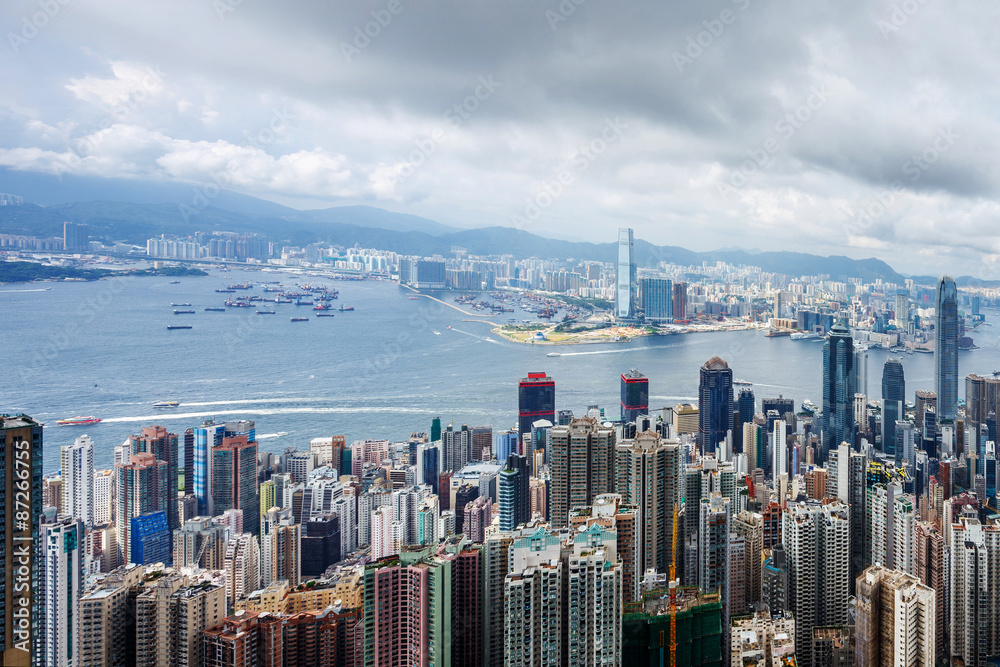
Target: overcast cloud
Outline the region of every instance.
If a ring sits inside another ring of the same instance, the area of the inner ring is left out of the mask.
[[[464,226],[515,225],[546,236],[609,242],[617,226],[632,226],[638,238],[700,250],[731,246],[879,257],[902,271],[982,274],[1000,255],[998,192],[1000,42],[995,37],[1000,1],[956,0],[766,2],[762,0],[683,2],[412,0],[343,1],[179,0],[139,3],[116,0],[6,0],[0,10],[0,165],[20,170],[203,183],[216,179],[244,193],[303,208],[364,203]]]

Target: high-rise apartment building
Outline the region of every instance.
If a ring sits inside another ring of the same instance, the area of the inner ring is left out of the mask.
[[[158,426],[143,427],[141,434],[130,436],[129,441],[129,449],[132,454],[147,453],[153,455],[157,461],[163,461],[166,466],[163,477],[164,486],[160,492],[163,496],[158,500],[159,508],[166,512],[169,529],[174,531],[180,527],[179,508],[176,501],[179,487],[178,448],[178,436],[167,431],[164,427]]]
[[[44,598],[44,652],[41,658],[45,667],[75,667],[80,665],[77,646],[81,632],[80,615],[80,603],[83,596],[85,580],[84,566],[85,558],[85,526],[81,519],[74,517],[61,517],[54,522],[42,524],[45,575]]]
[[[748,605],[761,601],[762,591],[763,518],[761,514],[744,510],[738,513],[733,519],[733,532],[744,539],[746,556],[744,565],[745,571],[743,579],[745,587],[744,599]],[[734,609],[733,614],[738,612]]]
[[[825,504],[812,500],[793,504],[786,508],[783,517],[783,543],[788,563],[788,600],[796,622],[796,646],[810,646],[813,626],[842,625],[847,622],[850,587],[850,532],[849,513],[852,508],[838,502]],[[797,656],[797,664],[812,667],[810,655]]]
[[[550,521],[554,527],[565,527],[568,522],[568,512],[571,507],[590,505],[594,496],[615,491],[615,430],[601,425],[595,418],[585,417],[572,420],[568,426],[552,427],[550,434]]]
[[[214,516],[211,484],[212,480],[212,451],[216,446],[221,445],[225,434],[225,425],[211,420],[207,420],[200,426],[193,428],[192,477],[190,481],[185,481],[187,491],[188,485],[198,501],[198,507],[197,511],[200,516]]]
[[[261,554],[258,540],[252,535],[247,533],[233,537],[227,546],[224,561],[224,569],[226,573],[226,596],[230,607],[234,606],[237,600],[243,599],[260,588],[260,568]]]
[[[898,665],[911,666],[935,664],[936,651],[934,625],[936,621],[936,603],[934,590],[924,585],[913,575],[879,565],[872,565],[857,579],[855,610],[856,618],[855,631],[856,665]]]
[[[114,471],[109,469],[95,471],[93,485],[93,525],[101,525],[110,523],[113,518],[113,512],[115,507],[114,494]]]
[[[702,452],[706,454],[714,454],[720,443],[724,443],[732,433],[734,421],[733,412],[733,373],[725,361],[716,356],[705,363],[700,370],[699,397],[699,444]]]
[[[76,439],[73,445],[63,446],[61,450],[61,472],[63,481],[59,509],[61,515],[79,518],[88,528],[94,525],[94,514],[95,508],[94,483],[93,442],[89,436],[83,435]]]
[[[193,581],[186,576],[174,573],[145,582],[136,599],[136,667],[171,667],[175,665],[202,666],[205,656],[204,631],[216,626],[226,617],[225,587],[208,581]]]
[[[261,584],[265,586],[277,580],[287,580],[291,586],[298,585],[301,578],[301,524],[295,522],[290,507],[283,510],[272,508],[264,518],[261,540]]]
[[[168,466],[165,461],[159,460],[151,453],[137,453],[130,456],[127,463],[116,465],[116,509],[115,514],[120,562],[127,563],[132,562],[131,519],[156,512],[168,510],[163,503],[168,494]],[[172,504],[176,510],[176,498]]]
[[[473,459],[473,433],[465,423],[457,431],[450,423],[441,434],[441,443],[443,470],[459,471]]]
[[[79,667],[123,667],[135,663],[135,616],[134,607],[130,608],[130,599],[134,605],[134,594],[144,577],[144,567],[135,565],[128,565],[114,570],[103,581],[100,586],[83,597],[80,604],[81,632],[78,636]]]

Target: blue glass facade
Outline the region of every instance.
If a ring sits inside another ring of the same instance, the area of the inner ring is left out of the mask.
[[[193,467],[192,492],[198,501],[198,516],[211,516],[211,451],[213,447],[221,444],[225,433],[225,425],[207,422],[201,426],[194,428]]]
[[[157,563],[170,565],[172,560],[171,547],[171,537],[165,511],[160,511],[135,517],[130,519],[131,539],[131,553],[130,562],[142,565]]]

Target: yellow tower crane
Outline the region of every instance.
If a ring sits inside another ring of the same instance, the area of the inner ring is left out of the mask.
[[[676,667],[676,649],[677,651],[676,618],[677,603],[676,594],[677,590],[676,571],[677,539],[677,503],[674,503],[673,510],[672,539],[672,556],[670,568],[670,580],[669,584],[670,596],[670,663],[671,667]]]

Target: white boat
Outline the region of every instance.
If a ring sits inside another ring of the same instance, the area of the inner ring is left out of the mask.
[[[158,401],[153,403],[152,407],[157,408],[175,408],[179,406],[179,402],[175,400],[169,400],[167,401]]]
[[[561,353],[555,352],[551,352],[546,355],[549,357],[557,357],[561,356]]]

